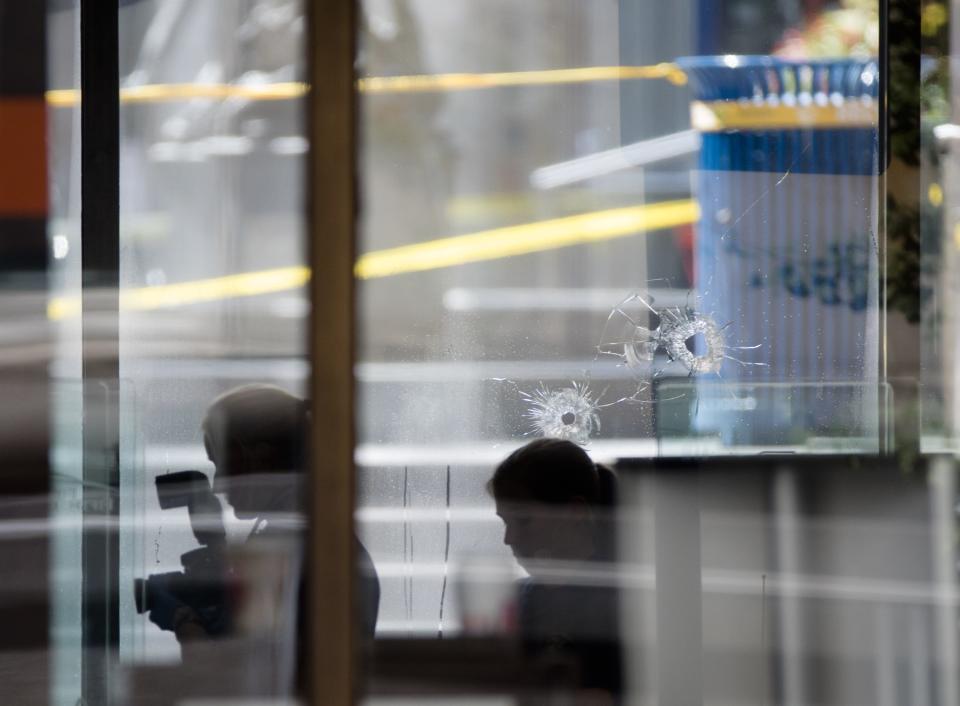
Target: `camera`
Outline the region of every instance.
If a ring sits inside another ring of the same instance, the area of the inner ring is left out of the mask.
[[[174,615],[178,606],[185,606],[190,609],[205,631],[212,636],[224,635],[230,628],[228,596],[229,571],[226,559],[226,533],[224,528],[222,507],[205,474],[194,469],[159,476],[155,479],[160,509],[187,508],[192,531],[200,547],[181,554],[182,571],[156,574],[134,580],[135,603],[137,612],[141,614],[151,611],[151,619],[165,630],[175,630]]]

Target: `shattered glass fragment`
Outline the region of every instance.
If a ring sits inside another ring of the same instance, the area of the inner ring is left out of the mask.
[[[532,423],[535,433],[545,437],[569,440],[582,445],[588,443],[589,437],[600,429],[600,422],[596,404],[587,384],[572,382],[571,386],[557,390],[552,390],[542,384],[532,393],[520,393],[529,406],[524,416]]]
[[[632,370],[638,385],[637,393],[624,401],[635,401],[646,387],[645,380],[658,378],[666,372],[665,367],[656,363],[657,352],[663,352],[669,361],[682,365],[690,375],[714,373],[719,376],[724,360],[730,360],[743,366],[764,364],[744,361],[730,355],[730,351],[758,349],[761,345],[735,346],[728,344],[726,330],[729,324],[722,326],[710,315],[698,311],[688,303],[684,306],[655,307],[654,296],[643,293],[633,293],[613,308],[606,322],[600,342],[597,347],[597,356],[615,357],[620,364]]]
[[[664,312],[664,321],[660,329],[660,342],[671,360],[681,363],[691,374],[712,373],[719,373],[726,356],[726,344],[723,331],[712,318],[689,309],[669,309]],[[704,350],[698,352],[696,343],[703,341]]]
[[[600,342],[597,347],[598,355],[615,357],[626,367],[641,372],[648,372],[660,345],[659,338],[660,317],[653,305],[653,297],[638,293],[633,293],[618,304],[611,312],[604,327]]]
[[[739,346],[731,345],[728,341],[726,332],[731,323],[721,326],[709,315],[699,312],[688,306],[683,308],[670,308],[662,311],[663,322],[660,328],[660,342],[670,359],[683,365],[691,375],[706,373],[713,373],[719,376],[724,361],[729,360],[743,367],[752,366],[766,367],[767,363],[746,361],[731,355],[732,351],[761,349],[762,344]]]

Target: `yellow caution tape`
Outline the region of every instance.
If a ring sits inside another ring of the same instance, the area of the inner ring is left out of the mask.
[[[691,105],[691,125],[700,132],[714,132],[736,129],[794,129],[806,127],[823,129],[834,128],[876,127],[879,119],[878,104],[871,100],[850,99],[838,104],[814,105],[795,105],[760,103],[741,101],[694,101]]]
[[[648,79],[664,79],[676,85],[684,85],[687,81],[687,75],[676,64],[663,63],[650,66],[616,66],[491,73],[463,73],[360,78],[357,86],[362,93],[380,94],[434,92],[485,89],[503,87],[526,86]]]
[[[681,200],[602,211],[495,229],[372,252],[360,257],[355,268],[355,276],[366,279],[427,270],[514,256],[632,235],[643,232],[693,223],[699,219],[699,205],[693,200]]]
[[[365,94],[423,93],[472,90],[507,87],[567,84],[644,79],[664,79],[675,85],[684,85],[687,81],[686,74],[677,66],[668,62],[651,66],[612,66],[513,72],[413,75],[360,78],[357,83],[358,91]],[[126,104],[172,102],[200,99],[215,100],[241,99],[252,101],[271,101],[297,99],[305,96],[309,90],[309,85],[300,81],[265,84],[183,83],[171,84],[154,84],[120,88],[120,102]],[[70,107],[80,102],[80,91],[76,89],[54,89],[46,92],[47,103],[53,107]]]
[[[358,259],[354,274],[362,280],[491,260],[633,235],[642,232],[695,223],[700,216],[699,205],[693,200],[680,200],[596,212],[485,231],[367,253]],[[305,286],[310,278],[310,270],[303,265],[180,283],[122,290],[119,297],[120,311],[154,310],[293,290]],[[47,304],[48,319],[59,320],[80,314],[81,304],[79,297],[55,297]]]
[[[153,310],[221,300],[267,294],[296,289],[305,285],[310,280],[310,269],[304,266],[296,266],[255,272],[244,273],[188,282],[121,290],[119,297],[119,307],[121,311]],[[80,314],[81,304],[79,297],[57,297],[50,300],[47,309],[48,319],[59,320]]]

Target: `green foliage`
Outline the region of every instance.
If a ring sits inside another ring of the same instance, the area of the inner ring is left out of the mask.
[[[889,308],[899,311],[912,323],[918,323],[920,319],[920,289],[921,259],[919,214],[916,208],[900,204],[893,196],[888,194],[887,201],[887,304]]]
[[[919,166],[920,136],[920,70],[921,38],[920,28],[921,12],[916,0],[889,0],[889,115],[890,145],[893,156],[910,166]]]
[[[789,29],[782,38],[774,52],[778,56],[791,58],[833,58],[849,56],[866,58],[877,56],[879,48],[879,10],[877,0],[842,0],[839,6],[817,14],[802,27]]]

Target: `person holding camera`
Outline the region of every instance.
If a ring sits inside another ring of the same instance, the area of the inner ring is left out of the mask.
[[[158,492],[191,510],[191,522],[202,548],[188,555],[201,555],[207,564],[215,564],[221,580],[210,579],[209,570],[199,586],[181,591],[179,580],[148,578],[156,587],[149,596],[150,619],[162,629],[174,631],[188,661],[191,645],[206,638],[259,635],[258,640],[273,645],[263,662],[284,663],[288,676],[280,681],[290,684],[303,682],[300,667],[306,643],[306,595],[303,541],[305,529],[305,478],[309,467],[310,419],[309,403],[274,385],[252,384],[230,390],[212,401],[202,423],[205,452],[215,468],[212,491],[207,483],[205,493],[194,489],[176,501],[158,477]],[[238,518],[255,522],[246,543],[234,548],[221,539],[198,535],[198,527],[216,526],[223,532],[219,512],[211,512],[209,499],[202,502],[206,523],[194,509],[201,504],[196,498],[223,493]],[[359,619],[364,637],[373,638],[379,605],[379,581],[368,552],[357,540]],[[196,471],[170,475],[200,474]]]

